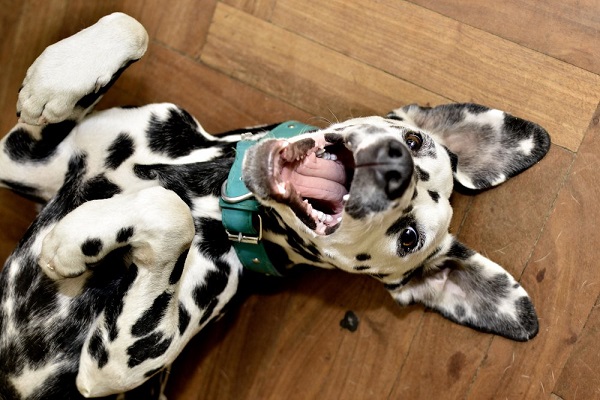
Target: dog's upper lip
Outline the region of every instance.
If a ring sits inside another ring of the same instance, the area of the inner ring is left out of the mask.
[[[330,229],[338,224],[341,219],[349,184],[346,172],[346,166],[337,160],[337,156],[324,150],[332,143],[327,142],[322,134],[316,134],[294,141],[289,141],[280,139],[266,141],[262,145],[267,147],[264,167],[268,176],[267,183],[267,189],[271,198],[278,202],[287,204],[305,224],[320,234],[326,234]]]

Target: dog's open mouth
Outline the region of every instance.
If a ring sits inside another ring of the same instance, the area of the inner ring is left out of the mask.
[[[269,176],[269,194],[274,200],[288,205],[302,222],[318,234],[325,235],[333,232],[341,221],[345,202],[347,201],[354,168],[354,162],[352,154],[339,139],[329,141],[322,135],[318,135],[294,142],[279,140],[270,142],[270,148],[266,162]]]

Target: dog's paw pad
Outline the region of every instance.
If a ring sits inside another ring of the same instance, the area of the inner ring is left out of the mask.
[[[17,112],[20,116],[20,121],[34,125],[58,122],[68,119],[76,119],[83,115],[86,109],[93,104],[128,64],[140,58],[145,53],[148,42],[148,36],[142,25],[134,19],[122,13],[114,13],[101,19],[94,25],[48,47],[34,62],[28,70],[19,94],[17,105]]]

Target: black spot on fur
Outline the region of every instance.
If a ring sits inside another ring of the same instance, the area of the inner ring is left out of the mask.
[[[221,221],[210,218],[199,218],[195,219],[196,232],[198,232],[203,239],[197,242],[197,248],[201,253],[212,260],[216,260],[231,250],[231,245]]]
[[[325,136],[324,137],[327,142],[333,144],[341,143],[343,140],[343,135],[335,133],[327,133],[323,135]]]
[[[94,257],[98,255],[103,248],[103,244],[100,238],[91,238],[85,240],[81,246],[81,250],[84,255],[90,257]]]
[[[419,266],[410,270],[405,273],[404,274],[402,279],[398,282],[385,284],[384,287],[388,290],[392,291],[402,287],[406,285],[410,280],[418,276],[422,275],[423,270],[423,266]]]
[[[131,227],[122,228],[118,231],[116,239],[117,243],[126,243],[133,235],[135,230],[133,226],[129,226]]]
[[[264,241],[263,244],[269,259],[274,267],[281,271],[287,267],[291,267],[293,263],[291,261],[285,249],[281,246],[275,243],[268,241]]]
[[[355,256],[356,261],[357,260],[359,261],[363,261],[370,260],[371,259],[371,255],[366,253],[360,253]]]
[[[200,325],[207,321],[211,316],[218,303],[218,297],[225,289],[229,280],[229,276],[231,268],[228,264],[220,260],[215,261],[216,270],[209,270],[206,275],[203,283],[195,288],[193,292],[193,298],[196,304],[204,313],[199,322]]]
[[[211,195],[216,196],[220,196],[221,185],[226,179],[233,163],[233,159],[226,158],[224,159],[218,159],[207,162],[179,165],[156,164],[154,165],[134,165],[134,172],[139,179],[158,180],[161,185],[165,188],[174,191],[188,206],[193,207],[192,198]],[[202,176],[202,180],[197,178]]]
[[[529,339],[537,334],[539,329],[539,325],[536,313],[534,307],[529,298],[524,296],[515,301],[515,305],[517,312],[518,320],[525,331],[529,333]]]
[[[117,320],[123,309],[123,298],[133,284],[138,274],[138,267],[133,263],[128,269],[125,275],[119,284],[115,293],[107,302],[105,310],[105,321],[109,336],[109,341],[113,341],[118,337]]]
[[[457,172],[458,160],[458,156],[447,148],[446,146],[443,146],[446,150],[450,158],[452,171],[455,173]]]
[[[167,309],[172,297],[172,293],[164,292],[155,298],[150,308],[144,311],[144,312],[131,328],[131,334],[136,337],[144,336],[156,329],[166,313]]]
[[[105,160],[105,164],[106,168],[111,169],[116,169],[126,160],[133,155],[134,151],[134,144],[133,140],[129,135],[125,133],[118,134],[118,136],[108,148],[108,154]]]
[[[426,182],[429,181],[430,177],[430,174],[419,167],[420,166],[415,166],[415,169],[417,173],[418,178],[422,181]]]
[[[317,247],[312,242],[307,242],[293,229],[285,224],[279,215],[275,213],[273,209],[264,209],[263,211],[266,216],[263,220],[263,229],[282,235],[286,236],[286,242],[288,243],[292,250],[299,254],[308,260],[313,262],[317,262],[321,261],[321,255]]]
[[[384,286],[387,290],[392,291],[397,289],[403,286],[400,282],[396,282],[398,283],[388,283],[384,284]]]
[[[404,121],[404,118],[403,118],[392,112],[391,112],[386,115],[387,120],[388,119],[390,119],[400,121]]]
[[[98,368],[101,369],[107,364],[109,357],[106,347],[101,335],[101,331],[98,329],[96,329],[89,342],[88,351],[92,358],[97,361]]]
[[[470,113],[475,114],[477,114],[484,113],[490,110],[489,108],[484,106],[472,103],[468,103],[466,104],[466,108]]]
[[[433,201],[437,203],[439,200],[440,196],[438,192],[436,191],[434,191],[428,190],[428,194],[429,194]]]
[[[189,251],[187,248],[178,258],[169,277],[169,284],[172,285],[178,283],[182,275],[185,263]]]
[[[454,312],[455,314],[458,318],[462,318],[465,316],[466,312],[466,311],[463,306],[459,305],[456,305],[455,308]]]
[[[109,180],[103,175],[98,175],[85,182],[82,192],[83,192],[83,196],[86,201],[102,199],[106,199],[111,197],[121,192],[120,188]]]
[[[465,260],[472,256],[475,252],[468,248],[458,241],[454,241],[451,247],[447,253],[448,258],[455,258],[461,260]]]
[[[165,338],[163,332],[155,332],[134,342],[127,350],[127,353],[129,357],[128,362],[128,367],[132,368],[147,360],[157,358],[163,355],[168,350],[173,338]]]
[[[48,125],[41,130],[41,140],[35,140],[24,128],[20,128],[10,133],[6,139],[4,146],[4,150],[8,155],[11,160],[22,163],[27,162],[43,162],[51,157],[55,152],[57,147],[66,137],[77,123],[74,121],[64,121],[62,122]]]
[[[230,269],[229,265],[223,262],[218,260],[216,264],[217,269],[208,271],[202,284],[195,288],[193,295],[194,300],[197,306],[201,309],[206,309],[217,296],[223,292],[228,282]]]
[[[188,326],[191,318],[190,314],[183,304],[180,301],[179,306],[179,311],[178,328],[180,335],[184,335],[183,334]]]
[[[172,158],[186,156],[196,149],[214,146],[217,142],[209,139],[202,135],[196,122],[191,115],[182,109],[176,108],[171,108],[166,119],[161,119],[152,114],[147,131],[148,144],[150,149],[154,152],[167,155]]]

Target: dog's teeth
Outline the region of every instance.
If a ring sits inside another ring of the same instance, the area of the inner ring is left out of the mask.
[[[279,189],[280,194],[284,195],[286,192],[286,187],[285,183],[278,183],[277,186],[278,191]]]
[[[330,160],[335,161],[338,159],[336,155],[334,154],[330,154]]]
[[[317,212],[319,213],[317,213],[319,221],[321,221],[321,223],[324,219],[324,213],[320,211]]]
[[[326,222],[331,222],[333,221],[333,217],[330,215],[326,215]]]
[[[324,154],[325,153],[325,149],[323,148],[319,148],[315,153],[318,157]]]
[[[338,217],[337,220],[338,223],[342,221],[342,217]]]
[[[350,195],[348,194],[347,194],[343,196],[343,201],[346,202],[349,200]]]

